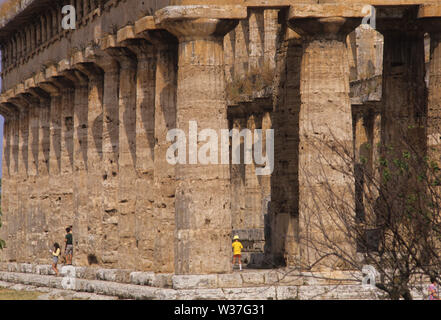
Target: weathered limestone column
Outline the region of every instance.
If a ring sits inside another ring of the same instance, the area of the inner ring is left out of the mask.
[[[28,208],[28,181],[27,177],[28,155],[28,141],[29,119],[28,115],[29,107],[28,103],[23,98],[15,97],[14,102],[19,112],[18,119],[19,130],[18,153],[17,162],[18,160],[17,183],[18,184],[17,191],[17,198],[18,202],[17,219],[18,226],[17,239],[17,254],[19,255],[18,260],[25,262],[27,261],[26,243],[26,239],[27,225],[26,227]]]
[[[354,143],[355,165],[354,169],[355,185],[355,214],[356,222],[365,222],[365,198],[364,200],[365,193],[365,171],[370,161],[370,151],[368,147],[369,143],[369,125],[368,120],[363,110],[354,114],[353,128],[354,132]]]
[[[60,242],[64,233],[63,228],[65,221],[61,219],[61,214],[64,209],[61,205],[62,194],[61,190],[64,183],[60,177],[61,141],[61,115],[62,101],[61,90],[52,86],[50,103],[49,122],[50,147],[49,156],[49,193],[47,196],[49,200],[49,207],[47,208],[45,213],[48,218],[48,232],[49,246],[56,242],[63,246],[64,244]]]
[[[276,99],[274,103],[273,124],[275,130],[274,147],[275,167],[271,179],[271,202],[269,216],[270,236],[266,243],[266,252],[270,265],[276,266],[285,265],[288,257],[292,265],[294,258],[299,256],[299,179],[298,175],[299,169],[299,131],[300,95],[300,74],[302,55],[302,41],[299,35],[284,25],[283,34],[284,40],[277,58],[276,75],[280,75],[275,80]]]
[[[89,150],[88,165],[89,171],[93,177],[89,179],[89,189],[93,191],[95,199],[93,206],[94,214],[89,217],[89,223],[95,225],[94,236],[94,251],[100,263],[109,267],[117,267],[118,259],[119,238],[118,231],[118,183],[119,179],[118,172],[119,124],[119,64],[104,51],[87,47],[84,56],[88,62],[81,66],[89,76],[90,80],[89,101],[89,140],[94,150]],[[100,165],[90,163],[99,159]]]
[[[424,30],[412,28],[407,29],[405,26],[412,23],[412,21],[401,21],[401,23],[392,19],[377,22],[378,29],[384,36],[384,61],[383,80],[382,121],[383,143],[389,147],[395,147],[395,151],[401,156],[402,148],[409,148],[410,138],[419,140],[420,144],[415,146],[423,151],[426,145],[425,122],[427,111],[427,97],[424,78],[425,74]]]
[[[9,127],[10,131],[10,150],[11,154],[10,156],[9,179],[9,221],[11,222],[9,230],[11,239],[10,241],[11,247],[11,254],[16,260],[20,261],[19,242],[20,238],[19,207],[18,185],[19,181],[18,176],[18,162],[19,140],[19,115],[17,111],[16,115],[12,120],[11,118]]]
[[[256,164],[253,159],[251,163],[245,165],[245,216],[244,227],[249,230],[258,229],[263,226],[262,203],[262,191],[260,185],[260,177],[256,175]],[[254,139],[254,134],[256,129],[262,129],[262,115],[260,114],[253,113],[247,116],[247,124],[246,128],[251,131],[252,146],[257,142]]]
[[[344,220],[348,216],[354,215],[354,184],[351,165],[352,161],[353,136],[351,106],[349,95],[349,74],[348,51],[346,45],[346,37],[357,25],[361,21],[348,17],[327,17],[323,18],[303,19],[290,16],[290,26],[303,37],[303,55],[300,76],[300,85],[301,103],[299,117],[299,201],[301,261],[298,261],[296,256],[288,256],[286,260],[288,265],[300,263],[308,268],[320,260],[323,267],[334,268],[341,266],[342,261],[326,257],[330,246],[333,253],[337,250],[350,250],[354,245],[346,236]]]
[[[103,70],[92,63],[78,63],[73,66],[87,76],[88,80],[88,92],[87,97],[88,101],[87,112],[87,140],[86,181],[86,185],[82,187],[87,189],[87,211],[87,251],[89,263],[100,263],[101,259],[101,249],[104,235],[102,229],[103,212],[102,191],[102,143],[103,117],[103,95],[104,93]]]
[[[234,31],[235,36],[234,55],[235,58],[234,63],[234,79],[244,78],[247,74],[249,69],[249,57],[248,48],[250,40],[249,27],[249,23],[248,19],[240,21],[238,25]]]
[[[30,206],[31,208],[29,218],[31,223],[30,228],[31,229],[29,242],[31,246],[30,250],[33,254],[33,258],[36,263],[47,263],[47,251],[50,246],[49,231],[50,202],[49,195],[50,191],[49,176],[50,133],[50,96],[44,91],[38,87],[34,87],[31,92],[34,98],[38,103],[35,111],[37,115],[37,122],[32,121],[30,130],[30,137],[35,145],[31,147],[33,155],[32,160],[36,162],[36,168],[35,179],[30,180],[31,186],[29,191],[31,199]]]
[[[231,146],[231,154],[237,151],[240,155],[241,163],[237,164],[231,164],[230,169],[231,205],[232,227],[233,232],[243,229],[246,222],[247,222],[246,215],[246,198],[245,183],[246,169],[247,165],[244,162],[244,155],[245,137],[240,137],[240,150],[233,150],[233,146]],[[247,121],[244,111],[232,114],[233,119],[231,121],[231,129],[241,131],[247,128]]]
[[[6,241],[7,246],[4,250],[4,256],[1,260],[12,261],[16,258],[15,257],[13,242],[13,223],[14,225],[10,201],[11,199],[10,192],[11,166],[12,146],[11,148],[12,140],[12,128],[11,121],[16,117],[16,113],[12,111],[14,109],[10,103],[2,103],[0,106],[2,115],[4,116],[3,150],[2,155],[3,160],[2,165],[2,221],[3,225],[0,229],[1,239]]]
[[[9,239],[9,198],[9,176],[10,154],[10,136],[9,131],[10,125],[10,118],[4,110],[2,104],[1,111],[4,118],[3,139],[2,164],[2,195],[1,199],[2,215],[2,226],[0,229],[0,238],[4,240],[8,243]],[[1,258],[2,261],[8,261],[10,258],[10,252],[9,248],[4,249],[5,253]]]
[[[256,72],[258,69],[263,67],[264,57],[264,39],[265,35],[264,28],[264,9],[252,9],[250,13],[249,22],[249,72]]]
[[[63,87],[61,91],[61,110],[60,112],[61,116],[60,159],[60,179],[62,182],[61,191],[62,193],[60,207],[62,208],[60,218],[63,222],[60,227],[64,227],[63,229],[62,236],[65,232],[64,230],[68,225],[73,225],[74,221],[73,189],[73,178],[72,171],[73,173],[74,145],[73,137],[74,133],[74,93],[75,95],[74,83],[70,86]]]
[[[271,70],[275,69],[276,61],[275,62],[277,48],[278,36],[280,34],[279,29],[278,18],[279,10],[265,10],[264,13],[264,65],[268,67]]]
[[[387,219],[391,211],[383,208],[392,207],[392,211],[402,212],[404,205],[397,195],[407,195],[422,186],[417,180],[418,171],[425,170],[422,160],[427,151],[427,135],[426,131],[427,111],[427,95],[425,79],[425,55],[424,30],[416,24],[417,8],[413,7],[403,7],[400,12],[396,12],[389,19],[386,10],[383,14],[380,9],[376,11],[385,18],[377,20],[377,30],[384,35],[383,90],[383,96],[381,105],[382,137],[382,155],[388,163],[389,175],[390,179],[382,182],[382,204],[377,211],[379,222],[383,219]],[[396,159],[402,159],[404,151],[410,151],[409,166],[413,174],[410,178],[399,174],[400,168],[393,165]],[[398,13],[402,17],[397,17]]]
[[[74,114],[73,121],[73,181],[73,201],[74,221],[73,225],[74,243],[75,251],[73,257],[73,264],[80,265],[88,265],[89,260],[94,260],[89,257],[88,246],[88,220],[89,210],[88,206],[89,198],[87,185],[88,145],[88,105],[89,81],[86,75],[76,70],[71,73],[66,75],[75,85],[74,101],[73,110]]]
[[[154,157],[154,219],[155,229],[154,250],[153,254],[154,260],[153,271],[161,273],[174,273],[174,268],[175,196],[176,185],[175,176],[175,167],[167,162],[166,152],[173,142],[167,141],[167,136],[168,130],[176,128],[176,107],[177,85],[178,44],[176,38],[164,30],[148,31],[148,38],[156,46],[155,105],[155,111],[154,136],[155,140]]]
[[[110,55],[118,61],[120,67],[119,74],[119,155],[118,184],[118,232],[119,236],[118,257],[118,262],[125,268],[135,268],[138,258],[138,251],[135,234],[136,200],[136,192],[133,191],[133,182],[136,181],[137,174],[136,169],[136,94],[137,62],[136,55],[126,48],[114,45],[104,45],[103,49]]]
[[[152,270],[154,262],[154,245],[156,234],[155,230],[154,199],[154,157],[155,139],[154,135],[155,123],[155,88],[156,66],[156,50],[154,46],[146,40],[141,38],[130,38],[136,29],[133,27],[129,26],[118,31],[118,38],[119,42],[128,47],[136,56],[137,63],[136,78],[136,123],[135,130],[136,160],[135,167],[136,171],[135,190],[136,201],[135,204],[135,223],[134,236],[136,240],[137,256],[139,257],[135,261],[136,268],[142,270]]]
[[[157,12],[158,22],[179,38],[179,58],[177,104],[177,128],[182,130],[187,136],[190,121],[196,121],[199,130],[210,129],[215,131],[220,142],[221,129],[228,130],[223,57],[223,36],[237,25],[233,17],[235,13],[221,8],[216,10],[204,7],[193,6],[191,7],[174,7],[169,10],[164,9]],[[199,164],[196,158],[197,150],[189,150],[189,163],[176,165],[177,188],[176,193],[175,274],[199,274],[231,272],[231,219],[229,177],[229,166],[225,164]],[[243,17],[245,12],[238,12],[238,16]]]
[[[39,123],[40,99],[26,93],[26,99],[29,105],[29,118],[28,141],[28,174],[27,193],[29,210],[27,211],[26,222],[26,259],[29,261],[36,259],[34,250],[35,246],[35,235],[38,231],[37,224],[37,215],[39,203],[38,200],[38,187],[37,178],[38,174],[39,132]]]
[[[104,75],[103,118],[103,124],[102,153],[103,161],[102,167],[103,217],[103,232],[108,236],[102,243],[102,253],[101,257],[103,265],[116,266],[118,259],[118,249],[120,245],[118,233],[118,178],[119,132],[119,65],[114,59],[107,58],[99,65],[105,70]]]

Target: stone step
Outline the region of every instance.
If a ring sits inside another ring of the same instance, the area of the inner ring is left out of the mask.
[[[322,272],[300,272],[287,269],[271,269],[261,270],[245,269],[241,272],[237,271],[227,274],[191,275],[157,274],[150,272],[143,272],[121,269],[112,269],[87,267],[69,266],[69,269],[73,269],[74,276],[81,279],[110,281],[114,282],[164,288],[182,289],[237,288],[262,286],[283,285],[301,286],[302,285],[333,285],[342,284],[351,285],[360,283],[361,273],[340,271],[328,273]],[[4,263],[0,265],[0,270],[11,272],[29,273],[43,275],[55,275],[50,265],[39,265],[24,263]],[[59,269],[62,275],[66,272],[66,267],[60,265]]]
[[[48,275],[40,275],[29,273],[5,272],[0,272],[0,281],[17,284],[32,286],[36,288],[51,288],[51,290],[68,290],[112,297],[117,297],[121,299],[139,299],[166,300],[173,299],[184,300],[207,299],[230,300],[281,300],[304,299],[361,300],[379,299],[384,298],[384,294],[380,290],[366,289],[359,285],[340,285],[342,286],[328,285],[290,286],[268,286],[241,288],[216,288],[194,289],[172,289],[160,288],[138,285],[118,283],[110,281],[79,279],[69,279],[66,282],[66,277],[59,277]]]

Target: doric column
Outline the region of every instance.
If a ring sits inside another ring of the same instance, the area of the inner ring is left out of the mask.
[[[2,176],[1,197],[2,219],[2,226],[0,229],[0,238],[6,241],[9,241],[9,221],[8,223],[9,215],[9,175],[10,153],[10,149],[9,118],[3,110],[3,104],[1,107],[3,117],[4,115],[3,138],[2,163]],[[4,256],[2,257],[2,261],[7,261],[10,256],[10,249],[6,247]]]
[[[264,39],[265,35],[264,28],[264,10],[260,9],[252,9],[250,13],[249,24],[249,71],[254,72],[263,66],[264,58]]]
[[[382,194],[377,211],[378,223],[388,219],[391,212],[403,212],[405,203],[396,200],[398,196],[406,196],[415,192],[422,186],[417,180],[417,176],[424,169],[422,160],[427,151],[427,135],[426,130],[427,108],[427,95],[425,79],[425,59],[424,30],[417,23],[417,8],[412,6],[405,6],[393,12],[377,10],[377,14],[381,15],[382,19],[377,19],[377,30],[384,35],[383,81],[381,111],[382,132],[381,136],[382,156],[387,166],[381,173],[388,173],[388,179],[382,179],[381,189]],[[400,167],[395,164],[398,159],[403,159],[404,152],[409,152],[408,162],[412,175],[402,175]]]
[[[88,259],[93,258],[88,256],[88,243],[89,241],[88,232],[89,198],[87,185],[88,145],[88,107],[89,85],[89,80],[85,74],[77,70],[73,70],[65,75],[75,86],[73,110],[73,204],[74,217],[73,228],[75,252],[73,258],[73,263],[79,265],[88,265]]]
[[[175,7],[169,11],[165,9],[158,12],[158,21],[169,31],[179,38],[179,57],[177,103],[177,128],[188,134],[191,121],[197,122],[198,130],[210,129],[216,132],[215,143],[220,147],[221,129],[228,130],[227,111],[225,97],[225,88],[223,50],[223,36],[237,25],[237,21],[231,20],[234,13],[224,9],[216,9],[192,6],[190,11],[185,7]],[[186,164],[180,163],[176,165],[177,186],[176,191],[175,274],[197,274],[231,272],[231,221],[229,177],[229,166],[220,162],[220,156],[215,164],[200,164],[197,158],[197,152],[189,143],[189,160]],[[238,16],[243,17],[245,12],[239,11]]]
[[[240,21],[238,25],[234,31],[235,35],[234,56],[235,57],[234,64],[234,79],[240,79],[246,77],[249,67],[249,58],[248,47],[250,40],[249,27],[249,23],[248,18]]]
[[[89,78],[89,113],[88,120],[89,124],[88,139],[88,185],[89,193],[93,199],[90,203],[89,225],[96,226],[88,232],[92,237],[90,245],[99,262],[106,266],[115,267],[119,261],[118,252],[120,243],[119,239],[118,222],[119,201],[118,197],[119,171],[118,167],[119,155],[119,66],[118,62],[103,51],[99,49],[88,47],[83,56],[87,62],[77,65]]]
[[[25,94],[24,97],[28,103],[29,107],[28,143],[28,148],[27,152],[28,156],[27,170],[28,174],[26,187],[28,202],[28,206],[26,222],[26,246],[25,251],[27,260],[35,259],[34,246],[33,244],[36,238],[35,233],[39,231],[36,228],[37,213],[39,204],[38,199],[38,187],[37,178],[38,174],[39,132],[39,121],[40,99],[29,94]]]
[[[247,166],[244,162],[245,137],[242,137],[239,146],[240,150],[234,149],[232,144],[231,149],[231,153],[237,152],[240,156],[241,162],[238,164],[232,163],[230,166],[230,173],[231,205],[232,227],[233,233],[237,233],[237,231],[242,230],[247,222],[245,181],[246,171],[245,172]],[[232,115],[231,125],[231,129],[241,132],[247,128],[247,121],[245,113],[242,107],[242,112],[237,112]]]
[[[119,263],[123,263],[126,268],[135,268],[136,264],[138,249],[135,235],[136,199],[136,192],[133,191],[133,183],[136,179],[137,174],[136,169],[136,86],[137,64],[136,55],[125,47],[121,47],[113,45],[108,46],[104,45],[107,53],[117,60],[120,66],[119,83],[119,172],[115,173],[118,175],[118,217],[117,215],[119,237],[118,258]]]
[[[264,65],[268,67],[271,71],[274,69],[276,61],[274,60],[276,59],[277,47],[279,31],[278,16],[279,10],[265,10],[264,13]]]
[[[29,195],[28,190],[27,169],[28,163],[28,140],[29,120],[28,115],[29,105],[24,98],[14,97],[14,104],[18,111],[18,139],[17,162],[18,162],[17,169],[18,169],[16,178],[17,182],[17,219],[16,221],[18,229],[16,236],[17,236],[17,260],[25,262],[28,261],[27,251],[26,234],[28,229],[26,225],[27,224],[28,210],[28,199]]]
[[[322,17],[303,19],[294,15],[290,15],[290,27],[303,36],[303,55],[300,73],[300,88],[301,102],[299,116],[299,154],[298,175],[299,187],[300,249],[301,261],[297,260],[297,252],[286,252],[286,262],[289,266],[300,262],[307,267],[320,260],[324,267],[333,267],[335,262],[332,258],[324,259],[329,245],[333,248],[348,248],[348,245],[354,247],[354,243],[348,243],[345,232],[340,229],[344,223],[342,215],[352,215],[354,204],[354,184],[351,167],[353,140],[351,105],[349,95],[349,68],[346,36],[356,27],[360,20],[349,17],[329,16],[328,9],[323,8]],[[353,15],[362,16],[361,9]]]
[[[118,231],[118,185],[119,177],[118,173],[119,141],[119,64],[113,59],[106,57],[99,64],[101,68],[105,71],[103,81],[104,90],[103,101],[103,126],[102,149],[102,195],[103,210],[102,231],[106,236],[106,240],[102,242],[102,251],[101,260],[105,265],[116,266],[118,259],[118,249],[120,245]]]
[[[135,130],[136,160],[135,164],[136,174],[135,190],[136,195],[135,212],[135,225],[134,234],[138,251],[137,255],[136,268],[143,270],[152,270],[154,261],[154,245],[156,234],[155,230],[154,201],[154,157],[155,139],[154,135],[155,117],[155,100],[156,56],[155,46],[143,38],[132,38],[136,27],[128,26],[118,32],[118,41],[136,55],[137,64],[136,77],[136,123]]]
[[[154,232],[153,271],[163,273],[174,273],[174,241],[175,219],[175,192],[176,188],[175,173],[175,167],[167,162],[167,158],[166,153],[171,144],[167,139],[167,133],[169,129],[176,128],[176,105],[177,83],[177,59],[178,46],[176,38],[164,30],[148,31],[148,40],[153,43],[156,48],[156,68],[155,83],[154,112],[155,116],[154,121],[154,175],[153,179],[154,187],[153,192],[154,202]]]
[[[64,228],[69,225],[73,225],[74,219],[73,194],[73,173],[74,145],[73,137],[74,133],[74,96],[75,92],[74,85],[72,82],[72,85],[61,88],[61,108],[60,113],[61,117],[60,148],[60,179],[62,183],[61,190],[62,190],[62,194],[60,202],[61,212],[61,218],[63,222],[59,227],[64,227],[61,234],[64,234]]]
[[[256,175],[256,164],[253,159],[250,163],[246,163],[245,168],[245,211],[244,228],[249,230],[258,229],[263,226],[262,203],[262,194],[259,179],[260,177]],[[254,138],[254,134],[257,129],[262,129],[262,115],[260,114],[254,113],[247,115],[247,124],[246,128],[251,132],[251,138],[253,147],[256,142]],[[244,240],[249,240],[248,237],[240,237]]]
[[[270,264],[279,266],[284,264],[287,257],[292,265],[294,258],[299,256],[299,234],[298,230],[299,218],[299,175],[299,137],[300,89],[300,74],[302,55],[302,41],[299,35],[284,25],[283,34],[284,38],[278,56],[277,71],[281,76],[275,84],[277,101],[274,106],[273,119],[273,125],[275,129],[274,154],[275,162],[274,171],[271,177],[271,203],[269,215],[271,235],[266,242],[266,253]]]
[[[6,122],[5,131],[7,142],[5,150],[8,154],[6,157],[8,168],[6,173],[7,181],[7,204],[8,206],[3,214],[2,220],[3,219],[8,221],[8,229],[7,227],[8,236],[4,240],[8,242],[8,258],[13,261],[20,260],[19,246],[21,229],[19,225],[19,212],[18,189],[19,180],[18,173],[18,160],[19,138],[19,113],[15,105],[8,103],[9,107],[13,112]]]
[[[87,62],[74,64],[74,68],[79,70],[88,77],[87,108],[87,114],[83,120],[87,122],[86,129],[83,133],[86,134],[86,149],[85,172],[86,170],[85,184],[81,187],[87,190],[87,214],[84,218],[87,223],[87,246],[85,249],[88,253],[88,257],[95,256],[96,261],[101,262],[101,252],[103,237],[102,227],[103,213],[102,190],[102,148],[103,108],[104,83],[103,70],[93,63]]]

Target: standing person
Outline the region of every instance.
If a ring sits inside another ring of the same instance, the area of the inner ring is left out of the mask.
[[[65,249],[66,265],[72,265],[73,247],[73,243],[72,226],[71,226],[67,228],[66,227],[65,245]]]
[[[438,286],[436,278],[433,276],[431,276],[430,279],[431,284],[429,285],[428,289],[429,295],[428,299],[431,300],[439,300],[438,290]]]
[[[60,245],[58,243],[54,243],[54,249],[49,251],[52,253],[53,260],[52,264],[52,268],[56,274],[57,277],[58,275],[58,268],[57,270],[58,259],[61,253]]]
[[[234,269],[235,261],[236,260],[238,260],[240,271],[242,271],[241,258],[241,249],[243,249],[243,245],[240,243],[238,234],[237,236],[236,234],[233,239],[234,240],[232,244],[233,252],[233,262],[232,260],[233,267]]]

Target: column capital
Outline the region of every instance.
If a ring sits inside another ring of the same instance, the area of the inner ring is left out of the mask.
[[[289,27],[304,38],[321,39],[327,39],[332,40],[337,39],[342,40],[359,25],[365,15],[365,4],[355,4],[347,5],[328,3],[330,4],[300,4],[292,4],[287,17]]]
[[[101,50],[105,51],[109,55],[120,63],[120,67],[124,69],[131,68],[136,68],[136,61],[137,63],[136,55],[126,47],[118,43],[116,35],[106,35],[102,40],[101,46]]]
[[[384,35],[391,34],[408,35],[425,33],[422,27],[422,20],[418,19],[418,6],[412,6],[407,6],[383,7],[381,6],[377,7],[376,16],[377,16],[376,23],[376,30]]]
[[[117,60],[115,59],[105,51],[98,48],[91,47],[87,47],[84,52],[85,58],[88,62],[95,65],[95,67],[100,69],[105,72],[113,72],[119,70],[119,66]]]
[[[222,37],[236,27],[239,19],[246,19],[248,14],[246,7],[240,6],[210,6],[195,5],[191,6],[172,6],[164,8],[156,12],[154,17],[156,24],[170,32],[180,39],[200,39],[214,37]]]
[[[347,35],[351,32],[361,23],[361,19],[357,18],[333,17],[326,17],[322,18],[293,19],[289,19],[289,27],[304,38],[309,39],[343,40],[345,40]]]
[[[162,29],[156,24],[153,16],[146,16],[136,21],[133,28],[134,37],[139,38],[143,38],[156,47],[167,47],[177,45],[178,41],[176,37],[165,29]]]
[[[18,118],[18,114],[17,110],[12,104],[7,102],[8,103],[0,103],[0,112],[4,117],[6,121],[9,120],[13,120]]]

